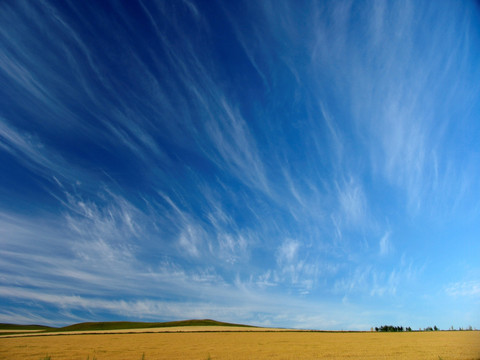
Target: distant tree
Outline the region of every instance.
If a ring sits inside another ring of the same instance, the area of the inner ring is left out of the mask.
[[[386,332],[401,332],[406,331],[407,328],[405,328],[402,326],[385,325],[378,328],[379,327],[375,327],[375,331]],[[411,332],[411,329],[410,330]]]
[[[452,325],[450,328],[451,332],[452,331],[454,330],[454,326]]]
[[[438,331],[439,330],[437,326],[435,325],[434,327],[434,331]]]
[[[411,327],[406,327],[405,331],[411,332],[412,331]]]
[[[473,330],[471,325],[469,325],[468,330],[471,331]]]
[[[433,328],[432,327],[429,327],[425,328],[425,331],[433,331]]]

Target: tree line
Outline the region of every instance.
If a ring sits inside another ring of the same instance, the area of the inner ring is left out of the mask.
[[[396,326],[388,325],[383,325],[385,326],[375,327],[374,330],[378,332],[401,332],[405,331],[408,332],[412,331],[411,327]],[[433,328],[429,326],[423,329],[419,329],[418,331],[438,331],[440,330],[436,325]],[[461,331],[464,330],[474,330],[471,325],[467,328],[463,328],[461,327],[457,329]],[[453,326],[448,330],[455,330]],[[371,330],[373,331],[373,328]]]
[[[409,332],[412,331],[411,327],[395,326],[389,325],[385,325],[380,327],[375,327],[375,331],[380,332],[401,332],[405,331]],[[433,327],[426,327],[423,331],[439,331],[439,329],[436,325],[432,328]],[[422,329],[418,330],[422,331]]]
[[[380,327],[375,327],[375,331],[380,332],[396,332],[411,331],[413,330],[409,327],[404,328],[403,326],[395,326],[389,325],[385,325]]]

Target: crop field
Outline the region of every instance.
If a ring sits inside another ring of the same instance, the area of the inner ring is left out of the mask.
[[[128,359],[132,360],[175,359],[372,359],[425,359],[440,360],[454,359],[475,360],[480,359],[480,331],[450,331],[398,333],[362,333],[282,331],[224,331],[197,332],[192,328],[190,332],[130,333],[78,334],[0,338],[0,359],[7,359],[60,360],[58,359],[85,360]]]

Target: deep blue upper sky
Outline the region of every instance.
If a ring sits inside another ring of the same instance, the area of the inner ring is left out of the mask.
[[[385,324],[421,327],[480,326],[480,9],[474,1],[243,1],[41,1],[0,2],[0,322],[62,324],[91,320],[162,320],[205,318],[262,325],[327,329],[364,329]]]

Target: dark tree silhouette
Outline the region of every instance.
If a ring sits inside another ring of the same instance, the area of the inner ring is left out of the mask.
[[[385,325],[383,326],[379,327],[381,328],[376,327],[375,330],[381,332],[403,332],[404,330],[403,326],[395,326],[389,325]]]

